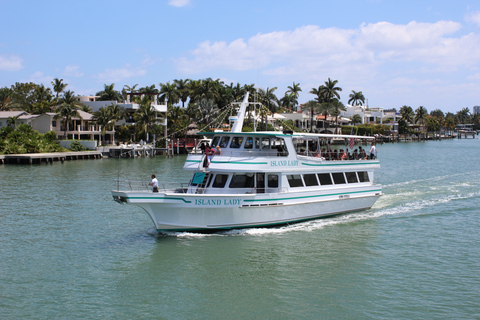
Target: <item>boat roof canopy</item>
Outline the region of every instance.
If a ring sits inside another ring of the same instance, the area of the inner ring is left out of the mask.
[[[374,140],[376,138],[372,136],[345,135],[335,134],[306,133],[298,132],[286,132],[272,131],[250,132],[234,132],[226,131],[224,132],[200,132],[197,134],[206,136],[221,135],[232,135],[239,136],[237,135],[248,136],[288,136],[302,138],[325,138],[349,139],[351,138],[358,139]]]

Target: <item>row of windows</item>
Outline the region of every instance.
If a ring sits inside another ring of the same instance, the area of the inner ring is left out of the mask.
[[[251,188],[255,187],[255,178],[256,180],[256,188],[265,188],[265,175],[262,173],[257,173],[255,174],[239,174],[233,175],[231,180],[228,186],[230,188]],[[212,185],[213,188],[224,188],[227,182],[229,175],[227,174],[216,174],[213,180]],[[267,174],[267,188],[278,188],[278,175],[274,174]]]
[[[299,174],[287,175],[287,179],[289,184],[291,188],[297,187],[325,185],[353,183],[365,182],[369,182],[368,172],[364,171],[358,172],[344,172],[311,174],[305,174],[301,175]]]
[[[368,172],[364,171],[357,172],[344,172],[309,174],[297,174],[287,175],[287,179],[290,187],[304,187],[339,184],[369,182]],[[230,180],[227,188],[252,188],[256,187],[257,189],[272,188],[278,188],[279,184],[279,176],[276,174],[253,173],[249,174],[234,174]],[[203,176],[197,181],[193,180],[191,185],[196,185],[203,180],[207,186],[211,183],[211,188],[224,188],[228,182],[229,174],[216,174],[212,180],[203,173]]]
[[[254,149],[283,149],[281,151],[286,151],[284,139],[280,138],[276,138],[264,137],[261,138],[257,137],[246,137],[245,139],[241,136],[214,136],[212,143],[212,147],[220,146],[220,148],[228,148],[237,149],[241,148],[243,143],[243,149],[251,150]]]

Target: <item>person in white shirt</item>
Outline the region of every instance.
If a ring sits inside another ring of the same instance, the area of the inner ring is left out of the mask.
[[[375,147],[374,143],[371,144],[370,155],[370,159],[375,159],[377,151],[376,147]]]
[[[152,174],[152,179],[151,183],[148,184],[152,186],[152,192],[158,192],[158,180],[156,178],[155,174]]]

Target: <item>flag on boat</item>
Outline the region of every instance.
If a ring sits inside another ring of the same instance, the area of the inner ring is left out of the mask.
[[[349,148],[352,149],[353,149],[353,148],[355,145],[355,140],[354,138],[350,138],[349,144]]]

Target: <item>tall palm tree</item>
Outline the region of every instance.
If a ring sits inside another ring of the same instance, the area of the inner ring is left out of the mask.
[[[359,114],[355,114],[351,117],[350,118],[352,121],[353,126],[354,126],[358,123],[360,124],[362,122],[362,118]]]
[[[401,119],[409,123],[412,123],[413,121],[414,116],[413,109],[409,106],[404,105],[404,106],[401,107],[400,110]]]
[[[182,108],[185,108],[185,103],[189,97],[190,96],[190,92],[188,84],[190,81],[190,79],[187,79],[183,80],[174,80],[173,83],[174,83],[176,87],[177,95],[182,103]]]
[[[148,140],[148,131],[152,124],[156,122],[156,112],[155,108],[151,105],[151,101],[145,96],[140,103],[139,109],[135,112],[134,117],[137,125],[141,128],[141,132],[144,132],[146,140]]]
[[[336,125],[336,128],[338,128],[338,116],[340,115],[340,111],[344,111],[346,109],[342,102],[339,100],[335,98],[330,102],[330,106],[331,105],[333,110],[332,112],[335,116],[336,117],[335,121]]]
[[[96,124],[100,126],[101,126],[101,135],[103,138],[103,143],[105,140],[105,136],[106,130],[110,128],[114,122],[114,118],[110,108],[108,107],[101,107],[98,111],[94,112],[94,119]]]
[[[53,91],[56,93],[56,100],[58,100],[59,96],[65,89],[68,85],[63,83],[63,79],[54,78],[54,79],[51,83],[53,87]]]
[[[319,107],[319,106],[318,102],[314,100],[310,100],[305,104],[305,108],[308,109],[310,109],[310,132],[313,133],[313,119],[315,110]]]
[[[129,94],[133,94],[138,92],[139,91],[135,88],[139,85],[137,84],[136,84],[132,86],[124,85],[124,86],[122,90],[122,95],[125,101],[126,99],[127,101],[127,95]],[[135,96],[132,96],[131,99],[131,101],[135,100],[132,98]]]
[[[455,114],[455,117],[457,121],[457,123],[464,124],[468,123],[470,122],[470,118],[471,116],[469,108],[463,108]]]
[[[293,107],[298,104],[298,102],[294,94],[292,93],[285,93],[284,97],[281,98],[280,101],[281,106],[290,110],[292,110]]]
[[[352,89],[352,93],[349,96],[348,104],[355,106],[360,105],[362,106],[365,102],[365,98],[362,92],[362,91],[357,92],[353,90]]]
[[[422,125],[420,126],[424,126],[425,124],[426,117],[428,116],[428,113],[426,108],[422,106],[419,106],[415,111],[415,121],[416,123]]]
[[[114,88],[115,84],[113,83],[109,85],[105,84],[104,85],[104,90],[102,91],[96,92],[96,96],[100,97],[96,100],[101,101],[122,101],[122,96],[120,92],[114,90]]]
[[[76,98],[73,91],[65,91],[63,95],[60,99],[60,104],[56,111],[55,119],[62,118],[64,122],[64,139],[68,138],[67,137],[67,130],[68,124],[72,118],[77,117],[81,117],[78,112],[78,108],[81,104]]]
[[[327,101],[331,101],[335,98],[340,99],[340,95],[339,92],[341,92],[343,88],[337,87],[338,80],[332,80],[329,78],[328,77],[328,81],[325,82],[324,88]]]
[[[179,98],[176,84],[174,83],[167,82],[166,84],[162,84],[162,83],[159,84],[160,88],[159,95],[160,101],[164,102],[167,101],[167,107],[172,107],[175,103],[179,102]]]
[[[296,84],[294,81],[292,86],[288,86],[287,89],[286,93],[290,93],[294,94],[297,100],[297,104],[298,104],[299,92],[303,91],[302,90],[299,83]]]
[[[259,94],[259,102],[263,104],[268,110],[273,113],[276,112],[279,105],[279,103],[278,99],[273,91],[277,90],[277,87],[269,88],[268,86],[266,90],[261,89],[260,88],[258,92]]]

